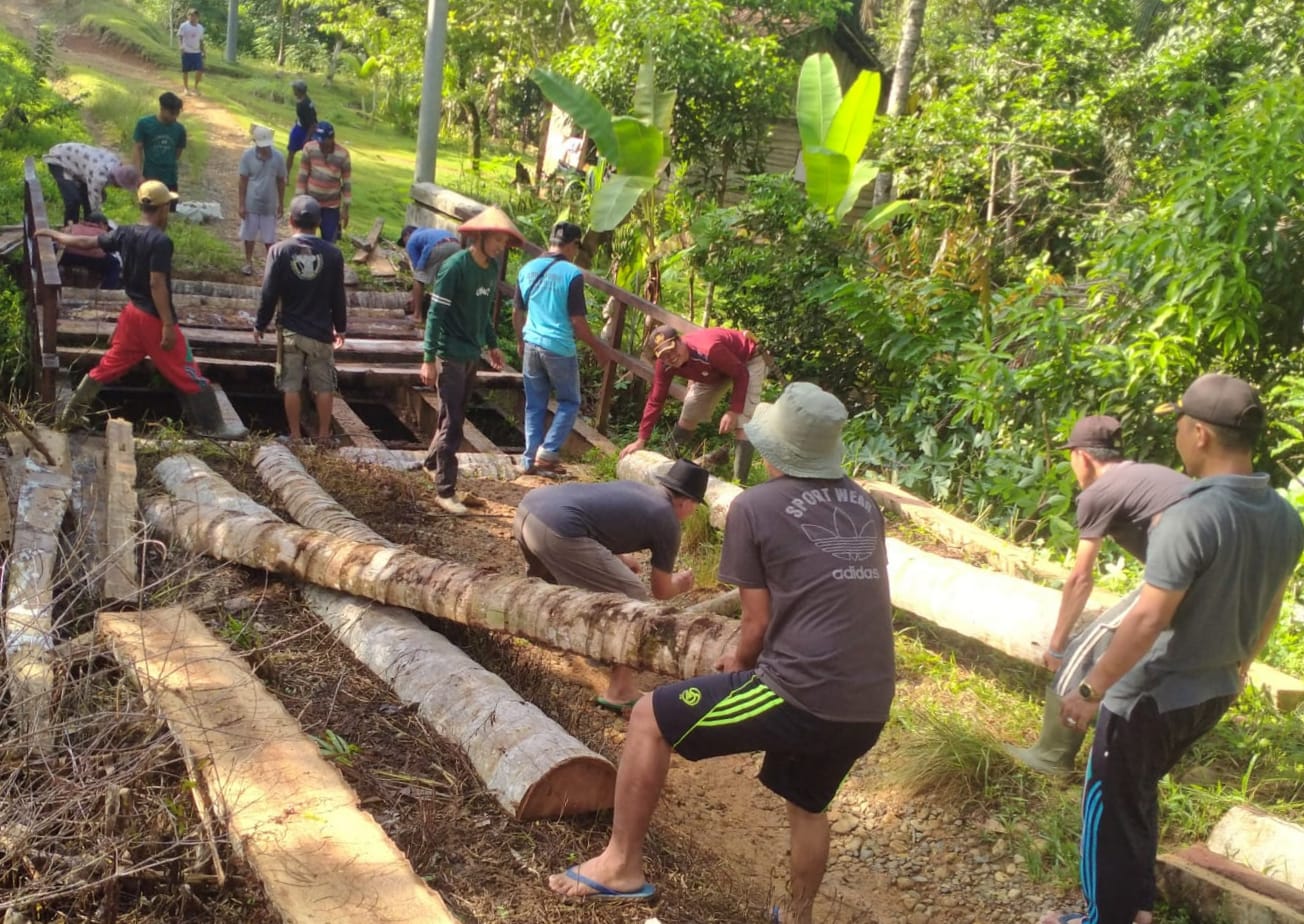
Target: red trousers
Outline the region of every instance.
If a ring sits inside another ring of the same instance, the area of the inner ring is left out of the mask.
[[[111,338],[109,348],[89,375],[100,384],[109,384],[124,375],[145,358],[151,359],[160,373],[180,392],[187,395],[195,394],[209,384],[194,361],[183,332],[178,327],[173,347],[165,353],[160,346],[162,326],[162,320],[128,302],[121,313]]]

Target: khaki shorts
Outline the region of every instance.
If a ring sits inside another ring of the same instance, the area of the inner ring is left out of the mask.
[[[333,354],[333,345],[286,330],[283,334],[280,367],[277,371],[276,383],[279,390],[285,393],[295,393],[302,390],[306,371],[309,390],[316,395],[337,392],[337,378]]]
[[[713,384],[691,382],[687,389],[679,420],[679,427],[691,430],[711,418],[720,400],[734,384],[727,378],[724,382]],[[759,402],[766,371],[765,359],[759,354],[748,362],[749,383],[739,426],[749,420]]]

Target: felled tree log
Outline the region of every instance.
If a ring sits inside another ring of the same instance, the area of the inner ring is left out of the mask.
[[[352,651],[407,702],[416,703],[423,717],[439,735],[461,747],[486,785],[507,812],[520,819],[557,817],[611,808],[616,770],[607,760],[589,750],[507,685],[407,611],[310,585],[303,592],[310,607]],[[286,447],[274,443],[259,451],[255,463],[260,476],[296,519],[340,537],[394,548],[330,497]],[[195,457],[183,456],[165,460],[156,467],[156,475],[171,491],[174,486],[214,507],[279,522],[274,513],[246,497]]]
[[[657,478],[669,471],[674,461],[660,454],[646,450],[641,450],[620,459],[617,464],[617,474],[619,478],[650,484],[659,484]],[[711,525],[719,529],[724,528],[728,510],[733,501],[744,490],[739,486],[710,476],[704,500],[709,509]]]
[[[193,756],[207,790],[232,834],[231,841],[263,883],[269,899],[287,924],[317,924],[322,921],[381,921],[408,924],[457,924],[439,894],[426,885],[372,816],[359,807],[357,796],[284,708],[230,649],[211,635],[196,616],[178,608],[137,613],[100,613],[96,633],[131,672],[150,703],[163,714],[185,751]]]
[[[459,476],[480,479],[511,481],[521,476],[522,472],[511,456],[501,453],[458,453]],[[420,468],[427,455],[426,450],[401,450],[360,447],[341,447],[338,451],[340,457],[357,464],[378,465],[402,471],[413,471]]]
[[[191,502],[159,497],[145,502],[143,512],[148,526],[190,550],[255,568],[290,575],[322,586],[488,630],[504,632],[602,661],[684,678],[714,672],[714,665],[736,641],[738,622],[713,616],[683,617],[666,605],[639,602],[618,594],[597,594],[426,557],[407,550],[343,539],[322,531],[267,521],[259,517],[212,510]]]

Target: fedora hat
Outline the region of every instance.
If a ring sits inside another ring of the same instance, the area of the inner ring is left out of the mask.
[[[759,403],[752,417],[744,426],[745,435],[767,462],[786,475],[802,478],[830,479],[843,477],[841,432],[848,415],[845,407],[840,400],[812,383],[798,382],[789,385],[775,403]]]
[[[524,238],[511,219],[503,210],[494,206],[487,206],[479,213],[458,227],[459,233],[468,233],[479,234],[499,232],[504,233],[515,240],[518,244],[523,243]]]
[[[690,461],[681,459],[675,461],[666,473],[656,476],[659,482],[672,491],[699,503],[704,501],[710,473],[704,468]]]

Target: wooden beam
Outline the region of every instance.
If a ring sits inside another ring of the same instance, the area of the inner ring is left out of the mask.
[[[105,566],[101,597],[107,601],[133,601],[140,593],[136,555],[136,545],[139,537],[137,498],[135,487],[137,471],[131,422],[120,419],[111,419],[106,423],[105,444],[104,488],[100,492],[103,497],[105,549]]]
[[[256,317],[249,306],[237,309],[205,304],[188,304],[179,298],[173,306],[180,324],[187,329],[208,328],[232,330],[249,333]],[[364,309],[348,309],[348,335],[379,339],[416,339],[421,334],[412,320],[396,312],[368,312]],[[117,302],[71,302],[65,298],[61,310],[61,323],[76,321],[95,322],[114,324],[121,312],[121,305]]]
[[[347,403],[341,395],[335,395],[332,406],[332,417],[334,422],[342,432],[350,445],[358,447],[375,448],[384,448],[384,444]]]
[[[179,608],[98,615],[96,632],[121,664],[132,673],[146,698],[165,718],[186,752],[193,756],[204,785],[230,831],[232,844],[261,880],[269,900],[288,924],[316,924],[322,920],[450,923],[456,921],[438,893],[429,888],[344,781],[337,769],[323,760],[316,745],[242,660],[212,636],[195,615]]]
[[[522,475],[520,468],[510,456],[500,452],[492,453],[474,453],[458,452],[457,456],[459,468],[459,477],[512,481]],[[342,447],[338,452],[340,457],[357,464],[377,465],[401,471],[415,471],[421,468],[427,454],[427,450],[399,450],[384,448]]]
[[[433,434],[436,428],[439,405],[437,391],[429,388],[411,388],[405,390],[420,422],[422,434]],[[463,444],[457,451],[464,451],[467,446],[476,452],[485,453],[502,453],[501,449],[472,423],[468,418],[463,425]]]
[[[1249,805],[1235,806],[1215,825],[1207,840],[1208,850],[1297,890],[1304,890],[1304,827],[1290,822]]]
[[[376,217],[368,233],[364,239],[350,238],[358,249],[352,256],[353,263],[366,263],[378,244],[384,225],[384,217]]]
[[[1199,920],[1219,921],[1228,924],[1304,924],[1304,894],[1275,882],[1245,867],[1240,867],[1200,846],[1158,856],[1156,870],[1160,891],[1171,905],[1196,911]]]
[[[248,429],[221,385],[215,382],[211,386],[215,394],[225,428],[229,431],[245,431],[246,435]]]

